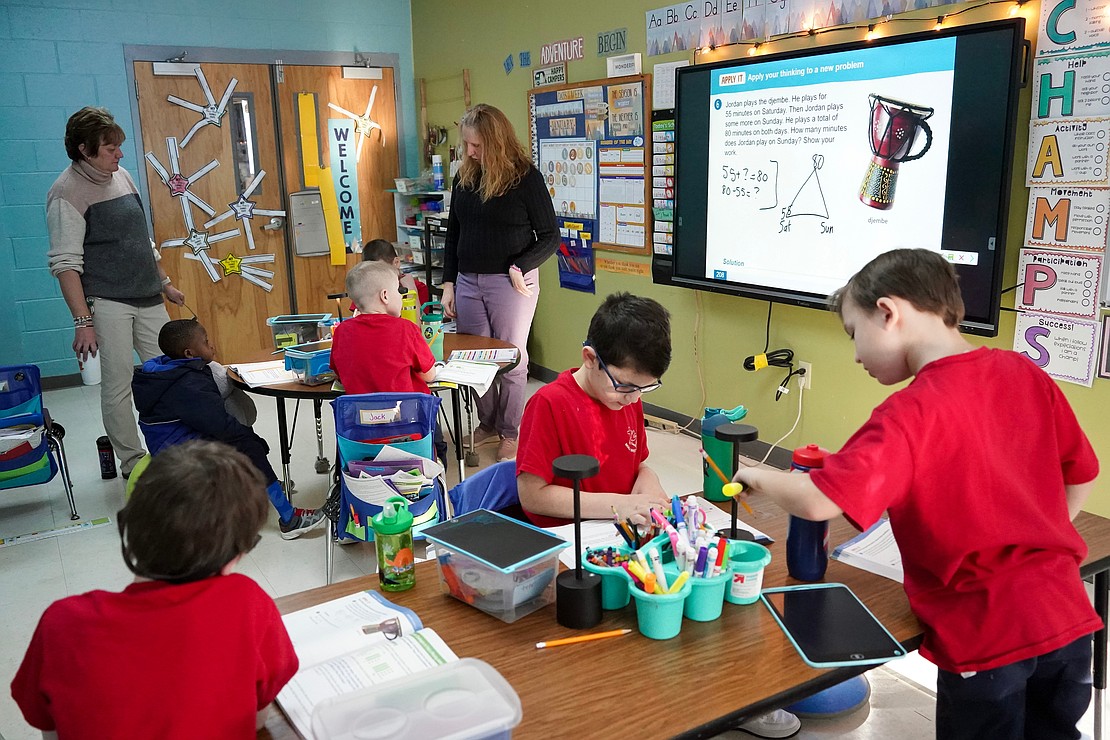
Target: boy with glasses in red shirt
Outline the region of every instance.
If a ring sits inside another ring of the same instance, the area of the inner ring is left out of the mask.
[[[657,301],[619,292],[606,298],[593,317],[582,350],[582,366],[562,373],[553,382],[538,390],[527,403],[523,416],[517,460],[518,491],[522,508],[536,526],[547,527],[567,523],[572,515],[573,493],[570,481],[554,477],[551,462],[565,454],[588,454],[600,460],[600,474],[582,481],[582,518],[609,519],[615,508],[621,519],[630,518],[635,522],[646,521],[651,507],[669,506],[669,500],[655,472],[646,463],[648,454],[641,394],[657,389],[671,359],[669,314]]]

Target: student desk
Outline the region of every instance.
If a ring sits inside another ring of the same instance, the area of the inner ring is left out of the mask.
[[[387,596],[396,603],[414,609],[426,626],[434,628],[460,657],[478,657],[495,667],[512,685],[522,700],[524,717],[513,738],[547,738],[555,735],[585,739],[630,735],[641,737],[711,737],[740,721],[789,704],[864,671],[864,667],[821,670],[806,666],[761,603],[744,606],[725,604],[722,618],[705,624],[684,620],[680,636],[668,641],[648,640],[635,631],[625,637],[536,651],[534,642],[575,634],[556,623],[554,604],[508,625],[440,592],[434,562],[419,563],[416,588]],[[908,650],[920,644],[921,628],[910,609],[900,584],[831,560],[825,580],[846,583]],[[1076,524],[1091,550],[1082,568],[1084,576],[1096,575],[1096,606],[1105,619],[1110,551],[1110,520],[1084,513]],[[756,515],[742,517],[776,539],[764,583],[765,587],[793,584],[785,569],[786,515],[762,496],[749,499]],[[283,614],[361,590],[377,588],[377,578],[371,575],[277,599]],[[595,631],[637,626],[632,605],[622,610],[606,613]],[[283,715],[275,711],[259,737],[295,738]],[[1104,688],[1106,661],[1104,630],[1096,644],[1096,686]],[[831,522],[831,542],[840,543],[857,533],[842,517]]]
[[[313,401],[318,447],[316,470],[319,474],[328,471],[329,465],[324,453],[321,431],[321,409],[323,401],[336,398],[342,394],[332,388],[330,383],[313,386],[292,382],[251,388],[228,364],[228,377],[234,385],[249,393],[276,398],[283,486],[288,497],[294,492],[295,485],[290,476],[289,465],[291,458],[291,449],[285,403],[287,399],[304,399]],[[451,351],[477,349],[515,349],[514,345],[498,339],[466,334],[443,333],[444,356],[449,358]],[[460,479],[464,479],[460,404],[461,394],[455,386],[443,386],[450,388],[454,394],[453,419],[455,426],[455,449],[460,468]],[[275,353],[263,352],[239,362],[254,362],[273,361]],[[519,362],[519,353],[518,360],[512,363],[503,363],[501,372],[511,369]]]

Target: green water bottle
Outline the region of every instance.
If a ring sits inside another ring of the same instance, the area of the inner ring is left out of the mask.
[[[420,308],[421,329],[425,340],[428,344],[436,361],[443,361],[443,336],[442,327],[444,315],[444,309],[442,303],[434,300],[423,304]]]
[[[371,519],[371,526],[374,531],[380,586],[383,591],[402,591],[412,588],[415,584],[415,568],[412,531],[413,517],[409,511],[407,499],[399,496],[391,496],[385,503],[382,511]]]
[[[701,445],[707,454],[727,476],[733,475],[733,449],[731,444],[715,437],[715,429],[721,425],[732,423],[729,417],[715,409],[706,409],[706,416],[702,419],[701,434]],[[723,483],[720,478],[707,462],[703,460],[703,492],[706,499],[712,501],[726,501],[730,498],[724,495],[722,489]]]

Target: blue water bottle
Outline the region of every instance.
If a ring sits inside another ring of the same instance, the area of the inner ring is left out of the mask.
[[[816,522],[790,515],[786,547],[788,573],[792,577],[801,581],[817,581],[822,579],[826,571],[828,558],[828,540],[829,530],[827,521]],[[792,472],[808,473],[811,469],[823,467],[828,451],[815,444],[811,444],[797,448],[793,452],[791,468]]]

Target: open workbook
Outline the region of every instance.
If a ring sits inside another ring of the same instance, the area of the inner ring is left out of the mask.
[[[391,603],[376,591],[364,591],[286,615],[283,619],[300,662],[300,669],[278,695],[277,702],[299,734],[305,738],[312,738],[312,712],[319,703],[327,699],[383,683],[459,659],[433,630],[425,628],[415,613]]]

